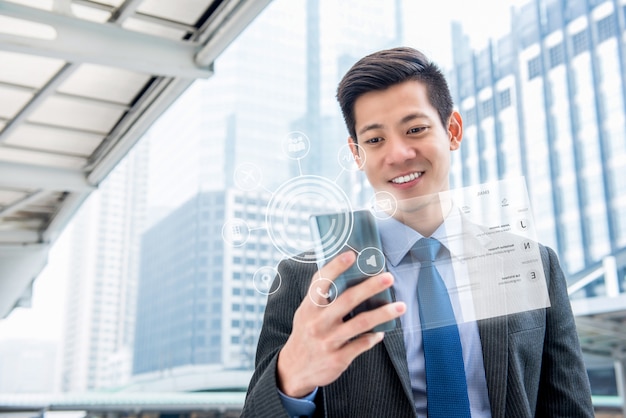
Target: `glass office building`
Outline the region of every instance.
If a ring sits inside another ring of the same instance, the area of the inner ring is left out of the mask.
[[[595,395],[621,395],[625,386],[626,366],[620,354],[624,344],[621,329],[624,313],[622,301],[626,271],[626,133],[626,65],[624,45],[626,6],[616,1],[596,1],[532,0],[512,9],[510,33],[481,50],[472,52],[459,24],[453,24],[453,44],[457,45],[451,77],[457,104],[465,120],[464,144],[453,165],[453,185],[457,187],[513,176],[525,176],[532,205],[539,240],[557,251],[568,280],[580,338]]]
[[[626,244],[626,179],[623,174],[626,168],[625,77],[623,37],[626,29],[624,7],[613,1],[573,1],[550,0],[528,2],[513,10],[511,34],[492,42],[488,48],[472,52],[458,24],[453,27],[453,37],[461,52],[455,55],[453,82],[456,101],[465,120],[465,141],[456,161],[453,182],[457,186],[481,183],[511,176],[525,176],[533,205],[538,235],[542,242],[556,250],[567,273],[573,274],[587,268]]]

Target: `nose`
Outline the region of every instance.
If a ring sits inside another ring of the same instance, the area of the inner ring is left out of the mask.
[[[388,145],[386,152],[386,160],[387,164],[394,165],[401,164],[408,160],[415,158],[417,154],[417,152],[410,140],[394,136],[387,139]]]

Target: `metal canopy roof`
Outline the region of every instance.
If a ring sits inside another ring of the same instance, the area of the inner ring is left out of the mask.
[[[271,0],[0,0],[0,318],[6,317],[16,305],[29,304],[32,282],[45,266],[49,249],[80,205],[124,156],[151,124],[195,79],[210,77],[213,71],[213,61],[240,32],[263,10]]]
[[[131,411],[139,415],[139,412],[154,411],[160,412],[171,411],[179,412],[200,411],[241,411],[245,398],[245,391],[233,392],[206,392],[202,393],[166,392],[153,392],[133,393],[113,392],[109,393],[103,392],[68,394],[0,394],[0,413],[4,411],[12,412],[23,411],[39,412],[44,411],[69,411],[110,412],[115,411],[122,412]]]
[[[626,247],[606,257],[595,265],[581,272],[572,278],[573,284],[569,286],[569,292],[572,299],[572,308],[575,315],[577,328],[582,348],[585,353],[598,359],[610,359],[623,362],[626,368],[626,290],[623,286],[623,276],[626,269]],[[590,294],[584,294],[588,289]]]

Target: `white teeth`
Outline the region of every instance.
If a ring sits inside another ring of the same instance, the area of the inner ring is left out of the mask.
[[[424,173],[422,172],[416,172],[408,175],[403,176],[392,179],[391,181],[396,184],[400,184],[408,182],[413,180],[419,177]]]

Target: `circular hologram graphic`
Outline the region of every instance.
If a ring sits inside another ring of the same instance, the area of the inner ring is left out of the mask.
[[[265,266],[260,268],[254,273],[253,278],[253,285],[256,290],[260,293],[264,295],[269,295],[276,292],[280,287],[282,283],[281,275],[276,268],[269,266]],[[274,281],[276,283],[274,286]]]
[[[311,235],[310,215],[322,213],[344,213],[352,220],[350,203],[346,194],[333,182],[323,177],[308,175],[304,175],[289,180],[281,185],[274,193],[267,207],[266,218],[266,224],[269,237],[274,247],[286,256],[300,262],[313,263],[317,261],[314,253],[310,251],[316,247]],[[335,253],[339,251],[347,241],[350,230],[343,232],[338,240],[338,248]],[[350,221],[349,228],[353,227]]]
[[[287,136],[283,139],[282,144],[283,151],[286,156],[291,159],[298,160],[303,158],[309,153],[310,149],[310,142],[308,137],[303,133],[298,131],[294,131],[287,134]]]
[[[244,191],[251,191],[256,189],[260,186],[262,179],[262,172],[260,168],[256,165],[251,163],[243,163],[236,168],[234,174],[234,182],[236,186],[240,189]]]
[[[373,247],[364,248],[358,255],[356,263],[359,269],[364,275],[369,276],[373,276],[379,274],[383,272],[385,267],[385,259],[384,255],[380,249]]]
[[[230,219],[225,222],[222,228],[222,237],[225,242],[230,245],[234,247],[239,247],[244,245],[247,241],[250,235],[250,229],[247,223],[243,220],[238,218],[233,218],[235,219]]]
[[[336,300],[338,291],[336,285],[332,280],[320,277],[320,278],[312,282],[309,288],[308,295],[310,299],[316,306],[321,307],[325,307],[329,306]]]
[[[380,191],[375,193],[373,197],[370,199],[370,203],[372,210],[372,214],[377,218],[381,220],[389,219],[394,216],[397,210],[398,206],[398,202],[394,195],[389,192],[385,191]]]
[[[365,150],[357,144],[352,144],[358,151],[358,156],[354,155],[350,144],[344,144],[339,150],[337,155],[338,163],[344,170],[349,171],[357,171],[361,169],[365,163],[366,157]]]

